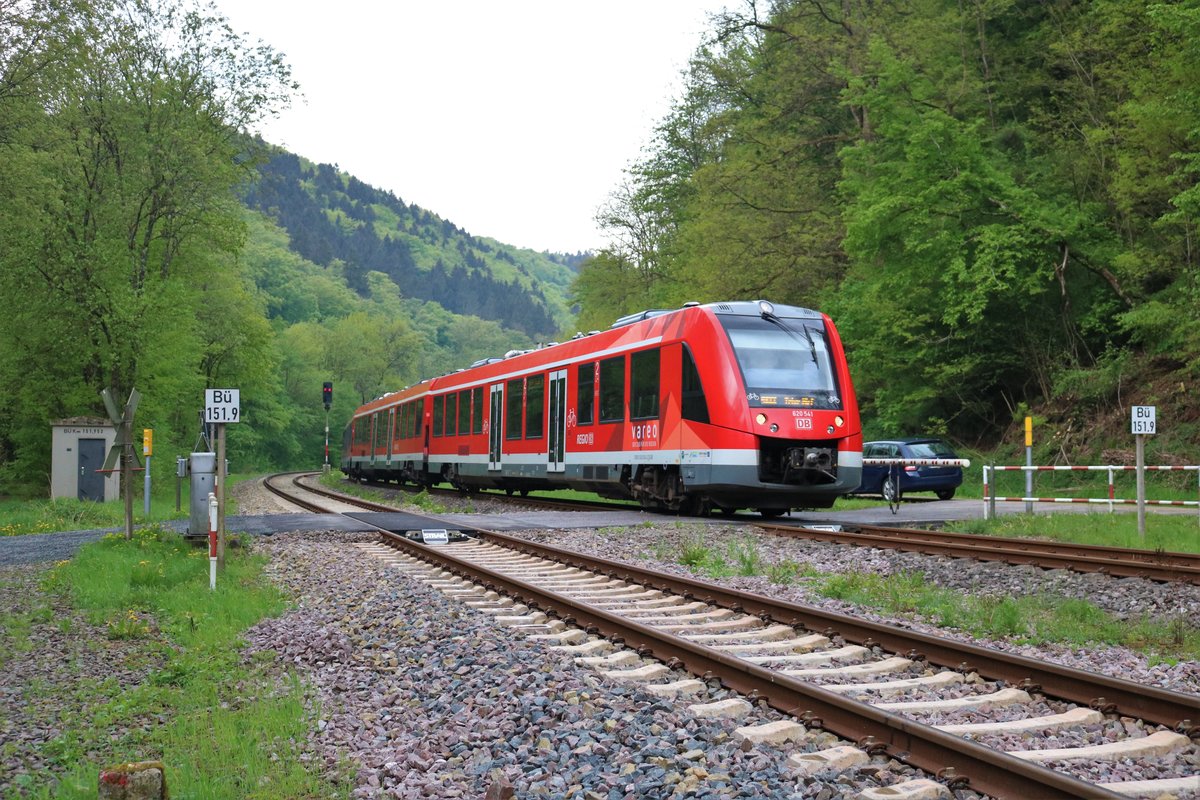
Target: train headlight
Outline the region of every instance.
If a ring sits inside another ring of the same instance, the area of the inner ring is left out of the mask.
[[[769,430],[773,433],[778,432],[779,428],[778,424],[772,423],[770,426]]]
[[[844,426],[845,422],[844,418],[841,415],[836,416],[834,421],[836,426],[840,428]]]
[[[763,413],[758,413],[755,419],[757,423],[761,425],[766,423],[768,417]]]
[[[827,428],[827,433],[832,435],[835,431],[835,426],[831,425],[830,424]]]

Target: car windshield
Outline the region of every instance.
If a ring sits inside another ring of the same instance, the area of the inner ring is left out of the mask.
[[[940,440],[935,441],[930,441],[918,442],[909,444],[909,448],[914,458],[956,458],[956,455],[948,443]]]
[[[834,367],[831,360],[825,328],[820,320],[783,319],[774,317],[719,315],[720,319],[729,337],[745,383],[750,406],[838,409],[842,406]]]

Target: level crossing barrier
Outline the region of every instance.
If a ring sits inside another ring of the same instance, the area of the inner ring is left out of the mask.
[[[1096,504],[1106,504],[1110,513],[1114,512],[1116,505],[1137,505],[1137,499],[1116,498],[1115,493],[1115,472],[1135,472],[1139,467],[1122,465],[1055,466],[1011,466],[983,465],[983,478],[984,519],[996,518],[996,501]],[[1002,471],[1040,472],[1045,471],[1106,471],[1108,479],[1108,496],[1104,498],[1033,497],[1029,496],[998,496],[991,491],[996,472]],[[1197,491],[1200,498],[1200,465],[1173,466],[1169,465],[1147,465],[1142,468],[1147,471],[1197,471],[1198,482]],[[1145,500],[1145,505],[1172,506],[1196,506],[1200,512],[1200,500]]]
[[[927,466],[968,468],[971,463],[969,459],[947,458],[920,459],[906,458],[884,458],[866,457],[862,462],[864,466],[886,466],[894,489],[892,497],[885,496],[893,515],[897,513],[902,492],[897,471],[900,468]]]

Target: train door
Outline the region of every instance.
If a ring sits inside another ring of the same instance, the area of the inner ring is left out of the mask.
[[[387,435],[387,444],[386,457],[387,465],[390,467],[393,454],[396,419],[396,410],[393,406],[388,412]]]
[[[501,469],[501,451],[503,439],[502,434],[502,423],[504,408],[503,397],[504,383],[499,383],[490,386],[489,445],[489,462],[488,467],[489,471],[497,471]]]
[[[548,443],[548,472],[563,472],[565,468],[566,406],[566,369],[550,373],[549,386]]]
[[[379,433],[379,412],[371,414],[369,463],[374,466],[378,459]]]

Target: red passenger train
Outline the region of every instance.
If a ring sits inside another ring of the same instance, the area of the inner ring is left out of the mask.
[[[793,508],[824,508],[859,486],[862,466],[862,437],[858,409],[841,340],[829,316],[804,308],[742,301],[648,311],[622,318],[609,329],[528,351],[513,352],[379,398],[357,409],[345,433],[341,468],[350,478],[451,485],[469,492],[483,487],[525,492],[538,489],[575,488],[608,497],[637,499],[645,507],[693,514],[751,508],[771,517]]]

